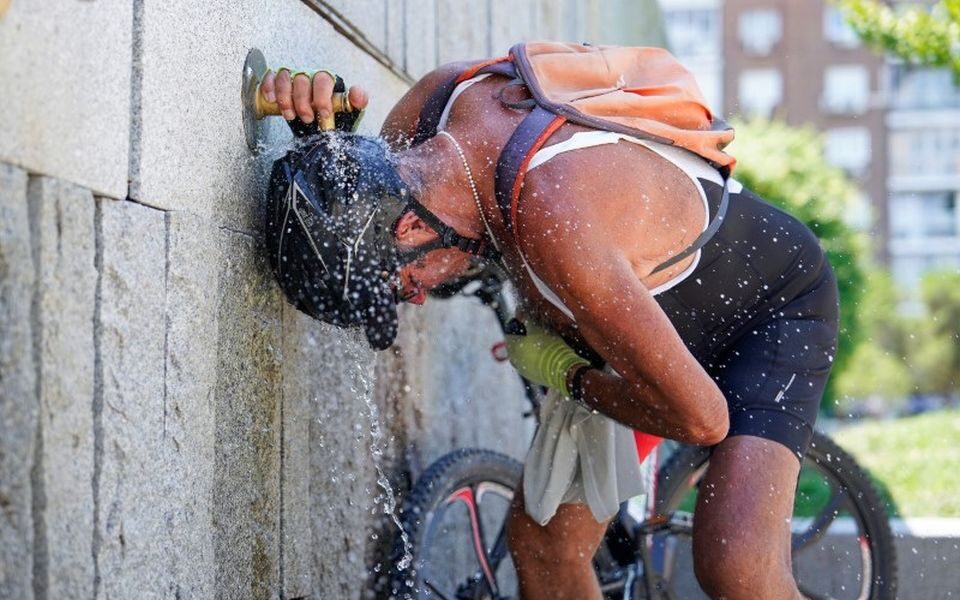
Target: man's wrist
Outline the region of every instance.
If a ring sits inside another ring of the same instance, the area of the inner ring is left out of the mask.
[[[578,402],[582,402],[584,398],[583,387],[583,379],[586,373],[594,368],[590,364],[580,363],[572,366],[568,371],[566,380],[569,397]]]

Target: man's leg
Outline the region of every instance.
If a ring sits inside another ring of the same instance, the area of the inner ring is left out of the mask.
[[[598,600],[602,598],[598,582],[593,570],[592,559],[603,538],[608,523],[597,523],[586,504],[562,504],[547,526],[541,526],[525,513],[521,484],[517,489],[510,511],[508,523],[508,545],[518,573],[521,597],[526,600],[553,599]]]
[[[704,591],[713,598],[732,600],[751,599],[791,600],[801,598],[792,575],[790,559],[790,523],[799,468],[799,462],[793,452],[781,444],[755,436],[741,435],[728,438],[715,448],[704,480],[700,486],[694,522],[694,564],[697,577]]]

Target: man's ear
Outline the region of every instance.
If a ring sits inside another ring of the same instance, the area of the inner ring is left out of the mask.
[[[400,243],[408,246],[415,247],[433,240],[437,237],[437,233],[412,211],[409,211],[400,217],[395,228],[395,238]]]

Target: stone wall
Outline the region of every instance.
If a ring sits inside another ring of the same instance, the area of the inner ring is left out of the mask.
[[[508,367],[491,361],[487,350],[499,337],[490,314],[468,299],[440,302],[404,316],[401,342],[393,352],[374,355],[357,332],[344,332],[313,322],[286,305],[263,262],[260,247],[265,170],[289,136],[281,122],[268,126],[265,155],[250,155],[241,130],[240,71],[247,50],[258,46],[272,64],[329,67],[372,90],[374,101],[362,129],[374,134],[389,108],[414,80],[442,61],[499,54],[520,38],[601,39],[612,9],[598,14],[599,0],[488,0],[474,3],[445,0],[147,0],[121,1],[15,0],[0,21],[0,81],[8,82],[0,118],[0,599],[61,598],[357,598],[373,586],[367,567],[383,558],[383,545],[371,537],[392,535],[381,515],[376,467],[387,471],[399,494],[429,461],[460,445],[488,446],[521,456],[529,436],[520,392]]]

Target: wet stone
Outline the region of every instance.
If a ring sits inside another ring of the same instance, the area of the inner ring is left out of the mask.
[[[27,174],[22,170],[0,163],[0,598],[33,598],[31,579],[33,571],[33,540],[31,468],[33,464],[38,412],[33,345],[34,330],[31,309],[35,274],[32,260],[27,198]]]
[[[258,245],[251,237],[224,230],[220,232],[221,255],[217,304],[217,376],[213,411],[216,416],[212,500],[217,596],[225,598],[273,598],[280,586],[280,549],[281,379],[282,349],[280,314],[280,293],[272,278]]]
[[[216,572],[214,547],[212,539],[215,423],[214,398],[217,382],[217,356],[220,246],[218,228],[208,221],[183,213],[170,213],[167,220],[166,325],[164,431],[162,450],[166,465],[163,496],[171,501],[166,520],[167,534],[174,540],[169,558],[172,578],[182,597],[213,598]]]
[[[324,357],[316,341],[318,335],[324,335],[317,323],[284,301],[282,314],[283,328],[283,359],[282,368],[283,390],[283,443],[284,457],[282,472],[283,506],[282,537],[284,576],[282,584],[285,598],[308,596],[313,586],[311,559],[313,555],[310,508],[311,473],[310,454],[310,425],[314,410],[314,399],[320,391],[316,382],[317,365],[324,364]]]
[[[170,536],[168,527],[169,499],[163,496],[164,453],[158,450],[164,446],[164,334],[165,224],[162,212],[128,201],[99,200],[102,258],[99,312],[98,350],[102,371],[102,399],[95,407],[95,427],[102,435],[99,476],[95,481],[98,516],[94,545],[100,578],[100,595],[119,598],[161,596],[169,589]]]
[[[374,465],[378,459],[371,451],[371,425],[369,404],[373,399],[375,357],[359,331],[340,331],[328,325],[311,322],[288,308],[285,317],[290,316],[289,326],[300,330],[300,335],[291,340],[292,363],[288,368],[301,372],[288,371],[301,386],[298,394],[286,400],[302,403],[297,411],[307,416],[308,454],[300,457],[309,460],[309,494],[301,499],[301,511],[305,506],[308,512],[313,588],[330,597],[358,598],[362,589],[367,587],[367,558],[371,552],[370,531],[381,519],[382,508],[374,510],[374,499],[378,494]]]
[[[525,456],[532,434],[532,424],[521,416],[528,408],[522,385],[509,363],[495,362],[488,349],[503,339],[493,314],[474,300],[465,297],[429,303],[420,311],[424,312],[419,331],[404,330],[403,340],[405,353],[409,356],[407,375],[411,392],[408,399],[417,415],[408,434],[410,447],[416,448],[418,464],[427,465],[444,454],[459,447],[476,447],[493,448],[520,459]]]
[[[95,354],[93,328],[97,275],[95,263],[95,199],[90,191],[52,178],[39,177],[31,179],[29,191],[35,252],[37,256],[37,290],[36,317],[40,386],[40,431],[34,482],[43,497],[36,517],[43,538],[37,540],[35,587],[49,598],[89,597],[93,596],[94,570],[91,554],[94,516],[94,501],[91,485],[94,468],[93,400]]]

